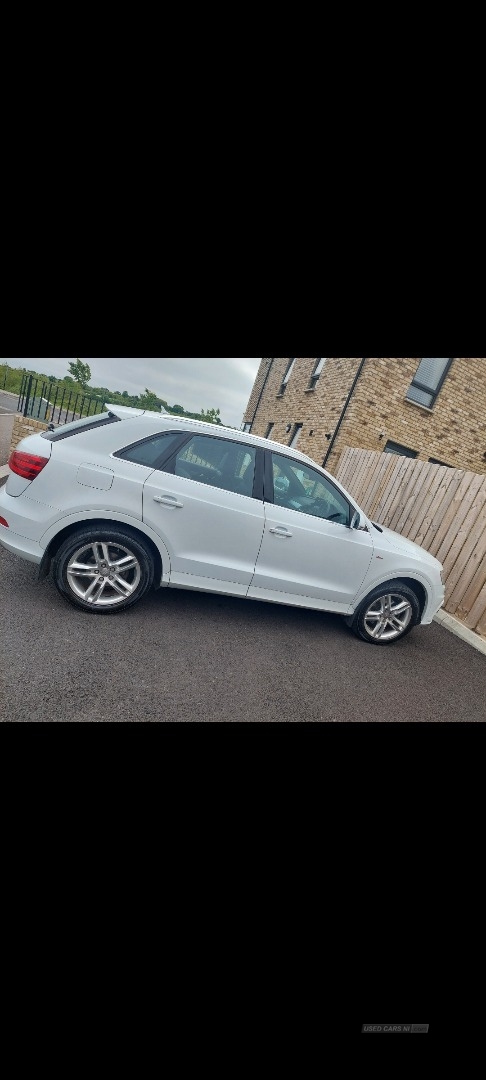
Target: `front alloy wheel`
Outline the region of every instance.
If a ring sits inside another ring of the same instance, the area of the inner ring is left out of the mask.
[[[386,645],[394,643],[409,633],[420,620],[420,608],[416,594],[406,584],[388,584],[374,591],[363,603],[351,623],[353,631],[364,640],[370,643],[381,645]]]
[[[91,533],[84,532],[68,539],[57,553],[54,564],[55,582],[62,595],[73,604],[93,613],[113,613],[131,606],[141,598],[153,582],[153,563],[149,552],[141,541],[121,532],[108,530],[97,530]]]

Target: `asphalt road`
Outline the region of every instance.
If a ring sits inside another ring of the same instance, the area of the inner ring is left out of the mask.
[[[18,400],[18,395],[4,392],[5,391],[0,391],[0,408],[5,411],[10,412],[16,412],[16,408]]]
[[[158,590],[129,612],[108,618],[79,613],[59,596],[51,578],[39,584],[35,567],[0,548],[0,719],[12,722],[195,722],[437,722],[486,721],[485,686],[486,658],[437,624],[415,630],[401,643],[388,648],[369,646],[354,637],[340,618],[311,611],[179,590]]]

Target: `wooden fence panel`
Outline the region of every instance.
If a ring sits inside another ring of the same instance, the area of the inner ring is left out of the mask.
[[[470,628],[486,637],[486,476],[389,454],[346,448],[341,456],[336,475],[338,479],[362,507],[369,517],[413,540],[437,557],[444,567],[446,582],[446,598],[445,609],[458,617]]]

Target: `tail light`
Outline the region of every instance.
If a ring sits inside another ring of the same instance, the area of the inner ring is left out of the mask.
[[[2,526],[6,528],[9,528],[8,521],[7,523],[6,519],[0,516],[0,526]]]
[[[16,451],[11,454],[8,464],[11,471],[16,474],[30,481],[36,480],[35,479],[49,462],[49,458]]]

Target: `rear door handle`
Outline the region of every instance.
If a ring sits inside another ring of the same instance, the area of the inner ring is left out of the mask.
[[[270,533],[278,537],[287,538],[292,538],[293,534],[283,527],[278,527],[270,529]]]
[[[154,496],[154,502],[173,509],[179,508],[183,508],[183,503],[179,501],[174,497],[166,496]]]

